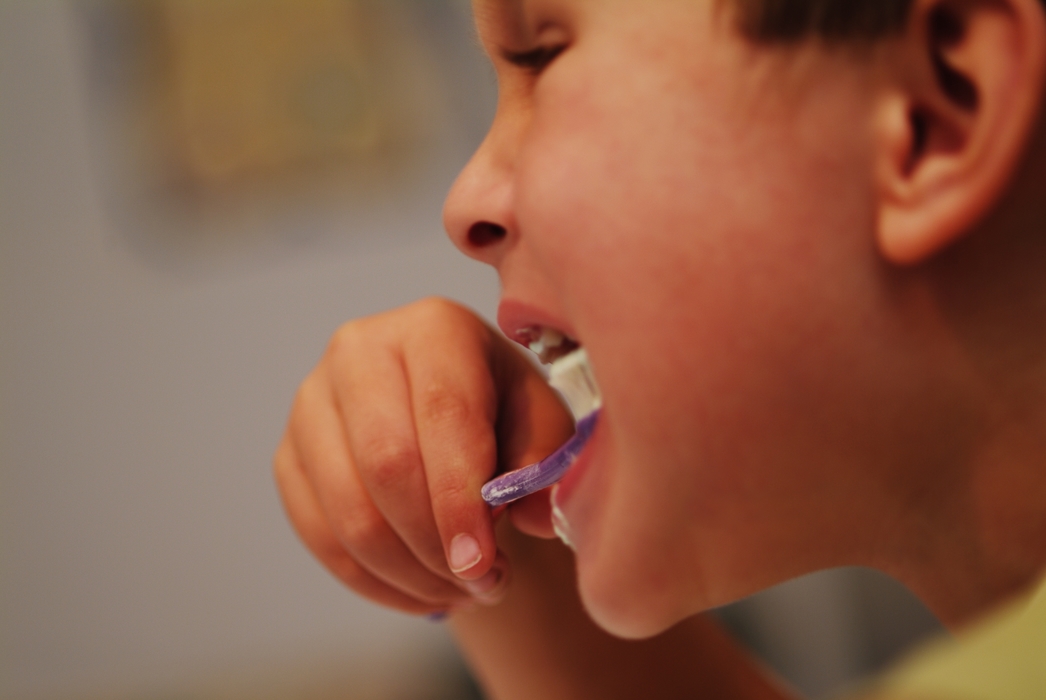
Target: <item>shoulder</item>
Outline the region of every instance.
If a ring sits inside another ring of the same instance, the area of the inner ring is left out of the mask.
[[[1046,697],[1046,578],[1035,590],[951,637],[936,640],[918,649],[898,666],[866,688],[864,692],[850,696],[851,700],[1041,700]]]

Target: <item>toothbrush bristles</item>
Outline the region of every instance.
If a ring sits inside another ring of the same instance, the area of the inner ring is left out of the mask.
[[[585,349],[580,348],[553,362],[550,368],[549,383],[562,394],[574,416],[575,420],[579,420],[601,407],[601,394],[591,369]]]

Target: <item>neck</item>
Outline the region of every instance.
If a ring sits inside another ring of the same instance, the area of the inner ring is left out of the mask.
[[[917,523],[908,532],[904,558],[894,561],[894,574],[923,599],[945,625],[953,628],[962,626],[1032,587],[1046,575],[1046,444],[1042,430],[1028,431],[1010,427],[997,432],[995,440],[973,458],[959,488],[954,489],[949,508],[937,510],[938,518]]]
[[[955,438],[963,452],[946,477],[950,487],[923,521],[912,523],[905,537],[921,546],[907,546],[907,559],[892,571],[922,597],[947,626],[959,626],[1039,581],[1046,571],[1046,273],[1046,141],[1043,128],[1031,148],[1029,157],[994,214],[926,270],[937,321],[950,356],[960,358],[958,376],[970,421]]]

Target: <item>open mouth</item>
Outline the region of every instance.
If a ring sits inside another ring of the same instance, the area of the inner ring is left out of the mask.
[[[563,396],[577,422],[574,436],[552,454],[539,462],[496,477],[483,486],[481,494],[485,501],[493,506],[503,505],[548,487],[559,481],[572,466],[593,432],[602,404],[601,394],[590,365],[586,350],[577,342],[554,329],[534,326],[517,333],[517,340],[526,343],[542,362],[549,365],[549,384]]]
[[[519,331],[518,337],[539,359],[542,364],[551,364],[581,347],[579,343],[554,328],[535,326]]]
[[[588,360],[587,352],[578,342],[554,328],[535,326],[519,332],[518,337],[521,342],[526,342],[531,351],[535,353],[543,364],[549,365],[549,384],[559,392],[566,401],[577,422],[601,406],[601,394]]]

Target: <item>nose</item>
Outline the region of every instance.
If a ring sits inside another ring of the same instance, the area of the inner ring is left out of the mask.
[[[502,115],[499,115],[483,142],[457,178],[448,195],[443,210],[444,227],[454,244],[467,255],[497,268],[516,238],[516,225],[513,214],[513,176],[511,138]]]

